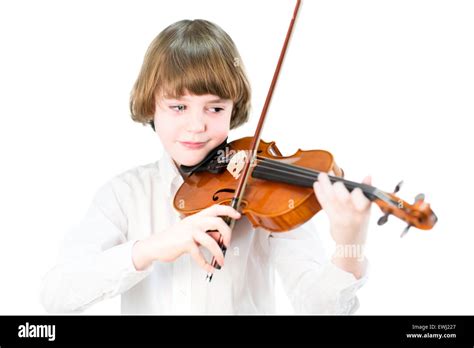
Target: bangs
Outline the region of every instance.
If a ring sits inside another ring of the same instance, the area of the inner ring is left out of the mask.
[[[159,95],[176,98],[183,96],[187,92],[194,95],[212,94],[224,99],[230,99],[235,103],[243,98],[243,92],[245,88],[239,75],[238,69],[234,63],[239,58],[225,53],[229,49],[223,49],[215,39],[201,35],[201,37],[187,37],[175,38],[175,42],[167,48],[161,57],[162,61],[157,64],[157,81],[156,90]]]

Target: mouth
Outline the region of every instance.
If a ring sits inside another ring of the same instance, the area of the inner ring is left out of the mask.
[[[201,149],[202,148],[206,145],[208,141],[202,142],[186,142],[178,141],[181,145],[189,149],[193,149],[193,150],[197,149]]]

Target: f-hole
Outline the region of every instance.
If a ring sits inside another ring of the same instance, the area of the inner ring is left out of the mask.
[[[226,193],[235,193],[235,189],[227,188],[223,188],[225,189],[221,189],[215,192],[212,198],[214,202],[219,200],[218,194],[221,193],[225,192]]]

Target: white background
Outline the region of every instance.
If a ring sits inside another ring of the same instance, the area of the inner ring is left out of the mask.
[[[473,250],[474,230],[471,223],[472,121],[474,114],[474,4],[470,1],[324,1],[306,0],[303,4],[263,133],[263,140],[276,140],[283,153],[289,155],[298,149],[325,149],[331,151],[349,179],[358,180],[370,173],[377,187],[390,192],[400,179],[406,181],[399,197],[411,202],[417,193],[424,192],[440,221],[432,231],[413,230],[403,239],[398,238],[405,224],[392,217],[384,227],[377,227],[378,208],[374,205],[367,250],[371,265],[369,282],[359,292],[361,307],[357,314],[474,314]],[[253,87],[253,113],[251,122],[231,134],[232,139],[253,133],[292,13],[294,1],[245,1],[90,1],[2,1],[0,5],[0,134],[1,164],[0,199],[0,314],[45,314],[39,302],[40,279],[54,263],[63,234],[82,218],[97,188],[117,174],[132,167],[156,161],[162,150],[157,136],[147,127],[131,121],[128,108],[129,93],[149,43],[166,26],[180,19],[204,18],[219,24],[232,36],[240,50]],[[86,313],[119,313],[119,298],[96,305]],[[323,211],[318,217],[322,238],[330,246],[326,217]],[[291,310],[279,287],[281,313]]]

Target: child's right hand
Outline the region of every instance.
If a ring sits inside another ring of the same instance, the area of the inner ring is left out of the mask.
[[[132,256],[134,264],[137,270],[145,270],[153,261],[170,262],[175,260],[184,253],[189,253],[198,264],[207,272],[213,272],[214,268],[208,263],[200,251],[199,246],[207,248],[216,259],[218,263],[222,266],[224,265],[224,256],[218,244],[219,234],[223,236],[224,245],[229,246],[231,238],[231,229],[220,216],[228,216],[234,219],[239,219],[242,215],[231,207],[223,205],[214,205],[191,216],[187,217],[170,227],[170,229],[161,235],[153,234],[146,239],[138,241],[133,247]],[[217,230],[217,232],[210,234],[205,231]]]

